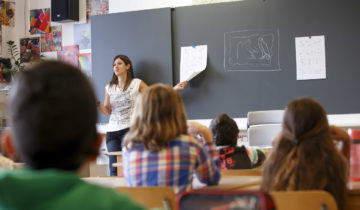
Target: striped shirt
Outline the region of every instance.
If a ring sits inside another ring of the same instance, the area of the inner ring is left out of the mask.
[[[204,144],[194,137],[185,135],[181,135],[168,143],[166,147],[160,151],[152,152],[146,149],[143,144],[137,144],[132,148],[127,149],[123,147],[123,164],[124,176],[129,186],[171,186],[176,193],[191,189],[193,177],[194,173],[199,180],[199,181],[208,185],[213,185],[218,184],[220,177],[220,173],[221,163],[218,157],[214,143],[208,143]]]

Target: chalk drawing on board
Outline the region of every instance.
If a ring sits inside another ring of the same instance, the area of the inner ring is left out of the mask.
[[[240,31],[226,32],[224,35],[224,67],[226,71],[276,71],[280,70],[279,55],[279,34],[278,30],[244,30]]]

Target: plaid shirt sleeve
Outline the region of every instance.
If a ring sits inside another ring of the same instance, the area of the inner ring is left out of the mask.
[[[197,152],[198,154],[198,163],[195,170],[195,173],[200,182],[205,183],[208,185],[217,185],[220,179],[221,162],[218,156],[214,142],[210,142],[212,143],[199,144],[199,147]]]
[[[192,186],[193,175],[195,174],[199,181],[208,185],[213,185],[218,183],[220,179],[220,171],[221,163],[218,157],[214,143],[207,144],[203,144],[198,140],[191,136],[183,135],[171,141],[167,147],[159,151],[154,151],[152,152],[145,149],[143,145],[139,144],[128,150],[124,146],[122,151],[123,159],[123,174],[129,186],[170,186],[178,193],[185,190],[190,190]]]

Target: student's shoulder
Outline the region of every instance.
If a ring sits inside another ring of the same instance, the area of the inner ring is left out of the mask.
[[[109,91],[113,86],[109,84],[108,83],[105,87],[105,89],[108,93]]]
[[[172,141],[171,140],[171,144],[174,148],[174,146],[178,146],[182,148],[195,149],[196,151],[203,150],[204,150],[206,146],[200,138],[201,137],[194,137],[190,135],[180,135]]]
[[[199,144],[199,140],[196,138],[190,135],[181,135],[174,139],[174,142],[177,142],[188,145],[197,145]]]
[[[5,157],[0,154],[0,169],[13,169],[14,167],[14,162],[12,160]]]
[[[100,186],[91,184],[89,183],[83,182],[83,187],[85,191],[86,189],[87,195],[87,200],[94,204],[89,204],[98,206],[99,209],[124,209],[137,210],[144,209],[143,207],[139,205],[134,203],[129,196],[125,194],[121,194],[117,192],[113,189]]]
[[[133,78],[132,82],[134,82],[138,83],[142,82],[142,80],[138,78]]]

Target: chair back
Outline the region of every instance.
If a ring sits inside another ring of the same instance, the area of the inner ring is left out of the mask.
[[[175,209],[175,204],[176,196],[172,188],[171,187],[163,186],[156,186],[152,187],[116,187],[115,190],[121,193],[127,194],[136,202],[144,206],[148,209],[153,208],[158,208],[166,210]]]
[[[289,210],[287,209],[296,210],[304,210],[302,209],[311,210],[338,210],[337,205],[335,200],[331,194],[326,191],[320,190],[311,190],[309,191],[285,191],[271,192],[270,194],[274,200],[275,204],[277,210]]]
[[[285,110],[264,110],[262,111],[252,111],[248,112],[247,117],[247,126],[259,125],[266,124],[281,124],[283,119],[284,111]]]
[[[247,125],[248,126],[247,131],[247,135],[249,146],[263,146],[261,147],[271,146],[273,137],[279,132],[281,131],[281,129],[284,111],[282,110],[268,110],[266,111],[254,111],[248,112]]]
[[[272,141],[275,135],[281,131],[281,124],[268,124],[266,125],[261,125],[251,126],[248,128],[247,135],[249,146],[253,146],[266,147],[272,146]]]
[[[259,191],[221,190],[197,189],[181,193],[177,198],[177,204],[178,210],[191,210],[230,209],[248,209],[267,210],[271,210],[275,209],[273,200],[269,194],[263,193]]]

